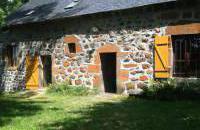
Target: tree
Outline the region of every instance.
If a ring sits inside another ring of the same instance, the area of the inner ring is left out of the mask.
[[[18,8],[24,3],[28,1],[29,0],[1,0],[0,5],[0,28],[4,23],[5,25],[5,18],[12,12]]]

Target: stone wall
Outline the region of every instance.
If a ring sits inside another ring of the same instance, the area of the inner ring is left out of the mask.
[[[181,6],[174,4],[162,4],[164,5],[147,6],[139,8],[122,11],[117,11],[109,13],[104,13],[55,21],[39,24],[28,24],[25,26],[18,26],[10,29],[9,36],[9,40],[5,40],[3,44],[7,44],[14,43],[20,46],[22,54],[21,63],[18,67],[13,70],[11,70],[2,64],[1,78],[1,87],[9,91],[17,87],[25,88],[25,75],[26,71],[24,65],[24,61],[25,57],[28,52],[32,54],[38,53],[41,55],[52,55],[52,65],[53,81],[56,82],[70,81],[71,85],[81,85],[89,87],[98,87],[103,89],[103,85],[101,69],[101,64],[99,58],[99,52],[113,52],[117,53],[117,89],[119,93],[127,89],[131,89],[144,87],[148,80],[153,78],[153,47],[155,35],[165,35],[167,26],[173,24],[200,22],[198,7],[181,5]],[[72,42],[76,43],[77,54],[73,54],[69,53],[67,44]]]

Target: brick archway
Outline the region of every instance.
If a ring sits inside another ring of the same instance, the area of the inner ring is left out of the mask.
[[[107,44],[97,49],[94,55],[94,64],[88,66],[88,72],[94,74],[93,84],[95,87],[99,87],[103,92],[104,90],[104,83],[102,75],[102,70],[101,65],[100,54],[103,53],[116,53],[116,76],[117,84],[116,82],[117,86],[117,93],[123,92],[122,91],[121,82],[123,81],[120,79],[123,79],[123,71],[121,74],[120,65],[120,58],[122,55],[118,46],[113,44]],[[127,81],[128,79],[128,73],[127,75]]]

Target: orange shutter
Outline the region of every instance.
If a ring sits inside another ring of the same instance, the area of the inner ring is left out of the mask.
[[[39,70],[38,66],[39,64],[39,60],[37,55],[32,58],[28,55],[26,57],[26,89],[38,89],[39,85]]]
[[[154,56],[155,64],[155,68],[154,72],[155,78],[170,78],[171,76],[171,49],[172,51],[171,46],[171,41],[169,36],[156,36],[155,39],[155,49]]]

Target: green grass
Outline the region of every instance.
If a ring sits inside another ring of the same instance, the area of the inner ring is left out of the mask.
[[[81,96],[83,97],[73,96],[69,97],[63,96],[49,96],[44,94],[38,95],[33,92],[27,92],[29,93],[21,94],[5,95],[0,97],[0,130],[200,130],[200,101],[158,101],[139,99],[130,98],[122,96],[111,95],[97,96]]]
[[[50,95],[61,95],[65,96],[63,95],[68,96],[82,96],[95,95],[99,93],[98,89],[93,89],[83,86],[72,86],[65,82],[64,83],[54,84],[49,85],[47,90],[46,93]]]

